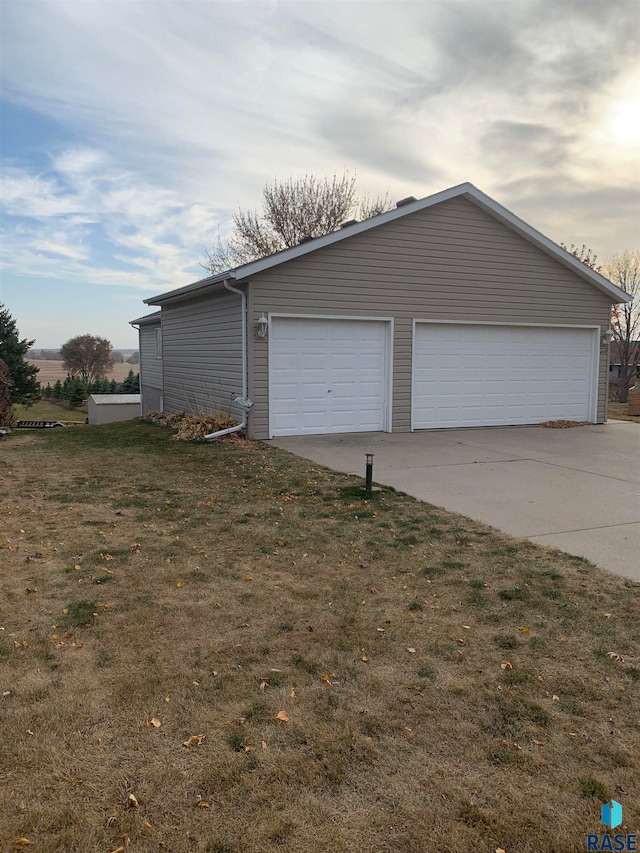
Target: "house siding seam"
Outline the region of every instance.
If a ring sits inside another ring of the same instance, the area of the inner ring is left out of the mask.
[[[202,296],[172,304],[164,305],[162,309],[164,389],[164,410],[168,413],[183,411],[190,413],[215,413],[223,409],[238,415],[231,404],[231,394],[242,392],[242,300],[237,294],[222,290],[217,293]]]
[[[597,325],[604,329],[609,327],[611,301],[606,295],[467,199],[455,198],[290,261],[251,278],[250,317],[254,320],[263,312],[329,316],[393,316],[395,322],[393,354],[394,378],[392,431],[408,431],[411,427],[412,319],[420,319],[574,325]],[[255,403],[250,424],[250,436],[268,439],[268,343],[253,340],[249,348],[250,392]],[[608,366],[601,357],[599,368],[597,420],[605,421]]]

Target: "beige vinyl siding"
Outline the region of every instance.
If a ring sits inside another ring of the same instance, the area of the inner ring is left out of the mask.
[[[162,373],[162,358],[158,358],[156,354],[156,330],[160,328],[160,322],[152,325],[145,325],[140,327],[139,335],[140,357],[140,371],[145,385],[155,388],[162,389],[163,380]]]
[[[249,317],[253,323],[262,312],[341,316],[395,317],[394,351],[393,432],[410,430],[411,397],[412,319],[467,320],[542,324],[599,325],[604,331],[609,325],[611,299],[583,279],[467,199],[455,198],[305,255],[252,278]],[[266,342],[253,340],[250,347],[250,395],[254,401],[250,433],[257,438],[268,438],[268,352]],[[605,418],[607,366],[601,362],[597,420]]]
[[[139,330],[139,353],[140,359],[139,366],[140,378],[141,408],[143,416],[153,411],[159,411],[162,407],[162,389],[163,385],[162,366],[162,359],[157,357],[156,350],[156,330],[161,328],[160,318],[155,322],[141,324]]]
[[[217,292],[162,307],[164,386],[164,408],[166,412],[214,413],[224,409],[229,412],[231,393],[242,393],[241,297],[221,288]]]
[[[161,411],[163,409],[162,390],[154,387],[143,384],[140,385],[141,401],[141,408],[143,417],[151,412]]]

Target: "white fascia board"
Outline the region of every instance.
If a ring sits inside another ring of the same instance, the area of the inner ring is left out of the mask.
[[[200,280],[185,286],[154,297],[143,300],[148,305],[161,305],[174,299],[187,298],[195,294],[199,291],[208,288],[213,285],[221,283],[227,279],[235,279],[235,271],[231,270],[223,273]]]
[[[318,249],[328,246],[354,235],[460,196],[467,198],[544,251],[591,283],[606,294],[615,302],[628,302],[632,299],[627,293],[616,286],[531,226],[485,194],[470,183],[464,183],[436,194],[390,211],[324,236],[238,268],[235,272],[238,278],[247,278]]]
[[[631,302],[630,296],[528,224],[468,182],[456,186],[357,223],[258,260],[144,301],[151,305],[161,305],[174,299],[185,298],[200,290],[228,279],[244,281],[262,272],[353,236],[457,197],[465,197],[489,213],[606,294],[614,302]]]
[[[237,278],[249,278],[261,272],[319,249],[382,225],[463,194],[471,189],[475,189],[471,183],[465,183],[420,200],[386,212],[298,245],[262,259],[249,263],[236,269]]]
[[[611,297],[614,302],[622,302],[626,303],[632,301],[632,297],[607,279],[588,266],[514,214],[472,185],[468,185],[471,190],[465,194],[478,205],[483,208],[534,244],[574,271]]]
[[[150,325],[160,323],[161,319],[161,311],[157,311],[153,313],[136,319],[128,322],[131,325]]]

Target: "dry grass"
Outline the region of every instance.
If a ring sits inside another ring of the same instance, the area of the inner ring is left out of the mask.
[[[628,414],[628,403],[608,402],[608,417],[613,419],[630,421],[640,423],[640,416],[632,416]]]
[[[385,488],[366,501],[356,481],[257,443],[233,440],[207,445],[172,442],[169,428],[138,422],[14,437],[2,445],[0,668],[0,837],[10,850],[15,837],[28,837],[37,853],[107,853],[112,850],[229,853],[352,851],[401,853],[505,850],[509,853],[568,853],[585,850],[587,832],[600,832],[600,804],[611,795],[624,804],[626,830],[636,829],[640,818],[638,690],[640,685],[639,588],[576,558],[520,541]]]
[[[44,389],[48,383],[53,386],[57,380],[64,381],[68,372],[64,370],[62,361],[44,360],[29,360],[29,363],[36,366],[39,371],[36,378]],[[127,376],[130,370],[133,370],[134,374],[139,372],[139,365],[135,365],[126,363],[116,363],[111,372],[106,376],[110,380],[114,379],[118,382],[122,382]]]

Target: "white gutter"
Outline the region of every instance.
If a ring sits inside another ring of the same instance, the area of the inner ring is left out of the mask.
[[[242,343],[242,397],[247,398],[247,342],[246,337],[247,315],[247,302],[246,293],[234,287],[229,283],[230,279],[224,279],[223,284],[226,289],[241,296],[242,302],[241,310],[242,318],[242,333],[241,337]],[[248,410],[245,409],[241,423],[233,427],[221,430],[205,435],[203,439],[208,440],[212,439],[243,430],[247,426]]]

